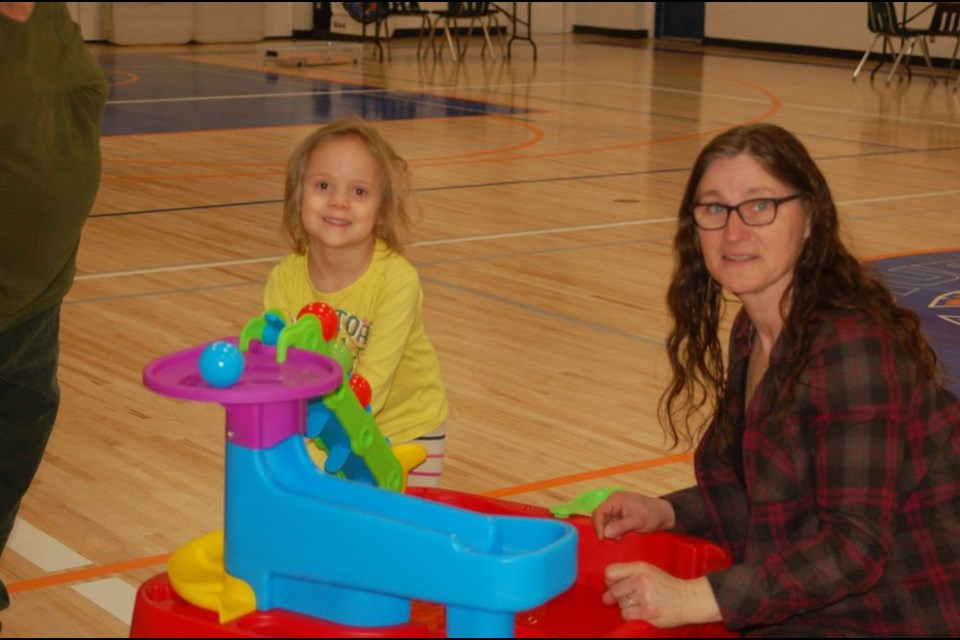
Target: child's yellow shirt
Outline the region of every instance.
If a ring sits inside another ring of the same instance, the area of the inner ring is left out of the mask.
[[[326,303],[336,310],[339,320],[339,331],[335,339],[345,340],[354,355],[353,370],[368,381],[372,390],[372,414],[381,431],[394,445],[409,441],[433,431],[447,419],[448,405],[436,353],[425,331],[422,314],[422,291],[417,271],[406,259],[377,241],[373,259],[364,274],[352,284],[335,292],[321,293],[314,288],[309,275],[307,254],[287,256],[271,270],[264,292],[264,309],[282,309],[291,323],[306,304],[318,301]]]

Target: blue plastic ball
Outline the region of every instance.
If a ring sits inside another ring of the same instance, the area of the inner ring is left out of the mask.
[[[210,386],[222,388],[231,386],[238,381],[244,371],[244,358],[238,347],[230,342],[219,341],[211,344],[204,348],[199,359],[199,371],[202,378]]]

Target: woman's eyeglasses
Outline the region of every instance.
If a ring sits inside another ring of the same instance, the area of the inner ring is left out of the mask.
[[[803,197],[803,194],[794,194],[780,198],[763,198],[747,200],[736,205],[727,205],[719,203],[699,203],[694,205],[692,209],[694,221],[699,228],[705,230],[717,230],[722,229],[727,225],[731,211],[736,211],[745,225],[750,226],[765,226],[774,223],[779,205]]]

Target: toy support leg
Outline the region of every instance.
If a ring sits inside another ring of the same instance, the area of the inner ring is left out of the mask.
[[[457,637],[496,638],[509,638],[514,636],[515,615],[511,613],[503,613],[451,606],[447,606],[447,636],[452,638]]]

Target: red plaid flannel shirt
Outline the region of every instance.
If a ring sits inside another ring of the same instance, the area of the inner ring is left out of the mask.
[[[813,359],[793,388],[775,388],[770,379],[775,370],[788,366],[783,335],[772,352],[768,371],[744,414],[743,385],[754,329],[742,310],[732,328],[726,412],[744,427],[742,453],[745,484],[739,480],[730,461],[716,454],[712,426],[702,439],[695,456],[697,486],[665,496],[676,508],[677,530],[714,539],[730,551],[736,564],[708,575],[726,626],[747,634],[788,633],[798,638],[825,635],[890,636],[960,636],[960,403],[952,394],[924,377],[909,354],[894,347],[867,317],[858,313],[814,314],[810,319]],[[770,393],[775,409],[762,416],[761,406]],[[777,418],[784,402],[791,402],[785,418]]]

